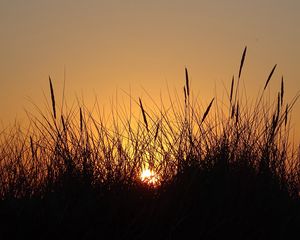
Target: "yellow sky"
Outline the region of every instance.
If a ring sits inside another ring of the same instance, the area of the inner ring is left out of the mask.
[[[71,98],[76,95],[83,95],[87,102],[91,102],[96,94],[101,102],[106,103],[116,93],[116,89],[132,90],[132,94],[137,98],[144,95],[142,88],[157,98],[161,91],[165,91],[167,82],[172,91],[176,87],[180,92],[184,82],[184,67],[188,67],[191,78],[193,91],[203,97],[203,101],[207,103],[214,94],[215,85],[221,93],[224,85],[229,88],[232,75],[237,73],[240,59],[244,45],[249,46],[243,74],[248,93],[255,96],[256,92],[263,87],[265,81],[274,64],[279,64],[270,86],[276,90],[280,85],[281,74],[285,80],[287,99],[291,99],[300,88],[300,33],[299,29],[300,17],[300,0],[243,1],[155,0],[93,0],[79,1],[43,0],[1,0],[0,5],[0,105],[1,121],[4,125],[16,117],[22,118],[24,112],[23,108],[30,106],[30,99],[42,107],[43,90],[48,97],[48,74],[52,77],[57,94],[61,94],[65,68],[66,78],[66,91]],[[300,102],[293,111],[294,122],[296,126],[297,136],[300,136],[300,112]]]

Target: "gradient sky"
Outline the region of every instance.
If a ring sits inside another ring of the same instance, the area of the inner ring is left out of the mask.
[[[138,97],[144,94],[143,87],[156,98],[169,84],[170,89],[176,88],[181,91],[184,81],[184,66],[188,67],[191,78],[193,91],[203,97],[203,102],[208,102],[214,95],[215,87],[222,92],[225,86],[229,88],[232,75],[237,73],[241,56],[244,46],[249,46],[243,74],[248,93],[253,95],[262,88],[271,69],[277,62],[278,66],[271,83],[271,88],[277,89],[280,85],[281,74],[284,76],[288,100],[300,89],[300,1],[256,0],[250,1],[152,0],[87,0],[83,1],[43,0],[0,0],[0,110],[2,125],[16,118],[21,118],[32,100],[39,105],[43,103],[43,90],[48,98],[48,74],[52,77],[57,94],[61,94],[65,71],[66,77],[66,91],[70,96],[83,95],[88,103],[97,95],[99,100],[104,103],[116,93],[116,89],[128,90],[131,85],[133,96]],[[300,102],[293,112],[294,123],[300,122]],[[296,125],[297,136],[300,136],[300,124]]]

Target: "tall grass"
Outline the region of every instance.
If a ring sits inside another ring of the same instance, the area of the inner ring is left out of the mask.
[[[53,195],[60,199],[83,199],[90,203],[101,219],[103,213],[105,225],[114,230],[118,224],[125,224],[124,230],[121,226],[115,233],[118,237],[143,236],[153,224],[157,227],[156,235],[160,231],[160,237],[176,237],[179,230],[191,226],[198,228],[196,222],[205,223],[198,231],[205,236],[213,236],[212,226],[223,228],[223,224],[229,229],[232,224],[243,224],[244,235],[249,230],[245,227],[253,216],[249,210],[254,209],[249,201],[258,207],[266,201],[273,206],[271,202],[292,206],[292,201],[298,201],[300,174],[300,162],[298,150],[290,140],[290,114],[300,94],[296,95],[288,104],[284,98],[284,81],[282,77],[280,88],[272,103],[265,100],[265,91],[271,83],[276,64],[271,71],[260,94],[253,107],[247,105],[247,101],[243,101],[240,86],[247,49],[245,47],[241,60],[236,84],[233,75],[228,96],[228,104],[220,103],[216,95],[204,108],[199,99],[193,98],[187,69],[185,69],[185,84],[183,88],[183,98],[148,110],[140,97],[136,102],[133,96],[129,96],[139,107],[139,112],[122,115],[115,112],[108,122],[104,114],[94,114],[83,105],[59,111],[55,99],[54,84],[49,76],[51,107],[44,112],[38,108],[39,115],[28,114],[32,126],[25,130],[16,125],[11,129],[2,131],[0,137],[0,196],[3,202],[13,199],[47,199],[51,199]],[[141,171],[147,167],[159,175],[159,184],[154,186],[143,183],[140,178]],[[282,234],[294,227],[287,222],[282,225]],[[61,217],[71,220],[64,215],[64,209],[55,210]],[[59,217],[48,221],[67,223]],[[144,228],[142,233],[138,228],[141,224]],[[265,210],[255,209],[263,215]],[[136,209],[132,209],[131,204],[137,204]],[[249,219],[239,219],[239,214]],[[118,213],[121,220],[126,222],[118,222]],[[109,211],[97,204],[103,204]],[[88,213],[90,217],[95,218],[92,213]],[[76,205],[77,212],[82,210]],[[261,220],[254,219],[259,225]],[[67,200],[66,207],[70,204]],[[61,229],[57,232],[65,232]]]

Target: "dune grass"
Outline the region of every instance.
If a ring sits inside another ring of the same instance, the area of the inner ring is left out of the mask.
[[[2,238],[18,238],[26,236],[42,239],[64,238],[87,239],[97,238],[122,239],[182,239],[196,236],[200,239],[215,239],[228,236],[238,239],[268,239],[279,236],[285,238],[295,233],[299,234],[298,225],[300,214],[299,190],[300,170],[300,157],[296,147],[290,141],[290,113],[299,96],[298,94],[288,103],[284,97],[284,81],[282,77],[280,89],[272,102],[265,100],[265,92],[271,82],[276,65],[271,71],[253,106],[248,105],[239,87],[246,58],[247,48],[245,48],[241,59],[237,81],[233,76],[228,93],[228,103],[219,102],[216,95],[204,108],[199,100],[192,97],[187,69],[185,69],[185,82],[181,99],[176,98],[167,106],[162,104],[149,110],[140,97],[137,102],[131,95],[129,100],[141,109],[137,114],[130,111],[127,115],[114,112],[108,122],[103,114],[96,114],[82,105],[70,108],[57,106],[53,82],[49,77],[51,107],[43,111],[38,108],[38,115],[28,113],[31,126],[25,130],[17,126],[1,132],[0,139],[0,209]],[[140,180],[141,171],[147,168],[156,173],[158,182],[154,184]]]

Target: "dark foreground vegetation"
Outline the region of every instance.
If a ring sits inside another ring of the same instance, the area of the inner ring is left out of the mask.
[[[135,115],[131,110],[113,113],[109,121],[98,110],[98,117],[94,116],[98,106],[89,111],[82,105],[70,108],[64,103],[58,107],[51,80],[50,87],[51,104],[46,112],[39,111],[39,116],[28,114],[31,126],[25,131],[17,126],[2,131],[0,139],[0,239],[204,239],[289,239],[300,234],[300,203],[299,198],[300,162],[298,150],[289,140],[290,120],[289,115],[299,95],[287,103],[284,97],[284,80],[280,81],[280,89],[273,102],[265,96],[276,66],[272,70],[255,102],[250,103],[240,90],[241,75],[246,55],[245,48],[237,77],[233,78],[228,93],[228,104],[213,98],[204,108],[192,95],[187,70],[182,102],[177,98],[169,106],[161,105],[154,109],[146,109],[141,99],[136,102],[130,96],[132,103],[140,107],[139,115]],[[141,180],[140,174],[146,167],[157,173],[156,182],[151,184],[151,179]]]

